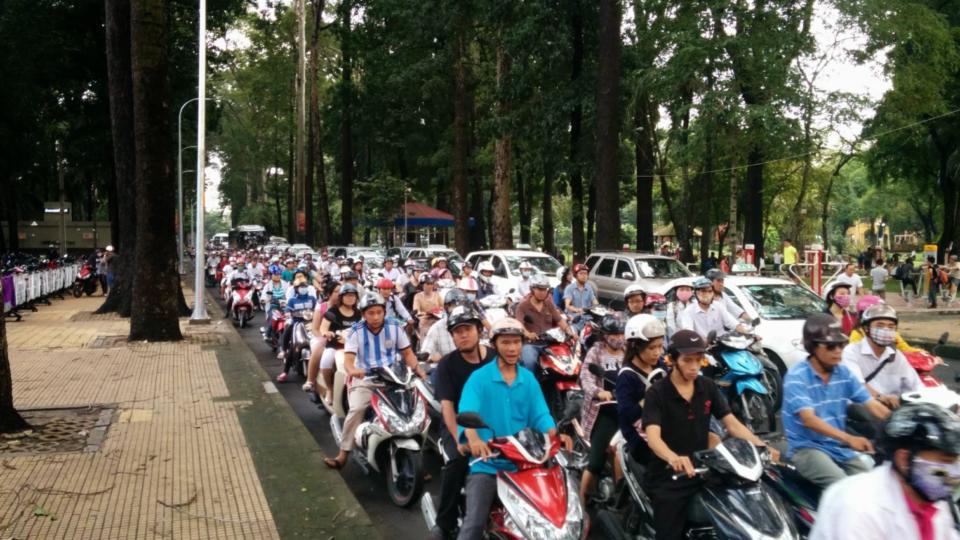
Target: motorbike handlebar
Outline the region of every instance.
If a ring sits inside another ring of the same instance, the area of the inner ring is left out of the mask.
[[[699,467],[694,469],[695,475],[700,475],[704,474],[709,471],[709,467]],[[671,479],[675,481],[688,476],[684,473],[679,473],[671,476]]]

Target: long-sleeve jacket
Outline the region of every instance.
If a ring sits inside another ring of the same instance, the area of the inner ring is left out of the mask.
[[[598,393],[605,390],[603,380],[590,372],[587,366],[591,364],[599,365],[614,381],[622,360],[622,355],[616,356],[608,354],[603,342],[597,342],[591,348],[585,357],[583,366],[580,372],[580,383],[584,395],[581,413],[581,422],[585,434],[589,438],[593,426],[599,413],[600,401],[597,397]]]

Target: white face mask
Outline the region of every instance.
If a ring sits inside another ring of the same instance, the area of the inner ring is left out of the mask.
[[[300,286],[298,287],[297,288],[297,293],[302,295],[307,293],[308,290],[306,286]]]

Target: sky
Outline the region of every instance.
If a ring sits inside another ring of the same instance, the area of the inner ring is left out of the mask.
[[[818,47],[825,60],[814,85],[823,93],[838,91],[847,92],[869,97],[871,102],[878,102],[890,87],[890,82],[883,72],[884,54],[879,54],[868,62],[858,64],[851,59],[848,51],[863,48],[865,37],[857,28],[843,27],[838,12],[818,1],[812,29],[818,43]],[[220,210],[220,171],[223,165],[219,155],[211,151],[208,155],[208,164],[205,171],[208,186],[205,195],[205,205],[208,212]],[[850,122],[842,125],[832,127],[826,138],[828,147],[841,148],[844,140],[852,140],[860,132],[861,122]],[[230,30],[225,38],[217,38],[213,46],[220,48],[243,48],[250,43],[241,31]],[[873,112],[871,108],[865,108],[860,113],[865,118],[869,118]],[[808,71],[813,71],[814,65],[820,60],[813,60],[805,63]],[[630,10],[626,10],[624,25],[630,25]],[[265,0],[258,0],[261,7],[265,5]],[[825,122],[821,121],[819,127],[826,128]]]

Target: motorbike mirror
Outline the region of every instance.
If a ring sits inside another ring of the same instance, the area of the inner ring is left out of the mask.
[[[472,412],[465,412],[457,415],[456,419],[458,424],[459,425],[465,428],[476,429],[486,428],[487,427],[482,418],[479,414]]]
[[[716,330],[711,330],[713,331],[710,331],[707,338],[707,342],[709,343],[713,343],[716,339],[717,334]]]
[[[589,363],[591,364],[587,364],[588,369],[590,373],[598,377],[604,377],[605,373],[602,367],[597,364]]]
[[[752,326],[756,327],[757,325],[758,327],[761,322],[761,320],[758,316],[757,318],[754,318],[751,322]]]
[[[940,337],[937,342],[937,344],[942,346],[946,344],[949,338],[949,332],[944,332]]]

